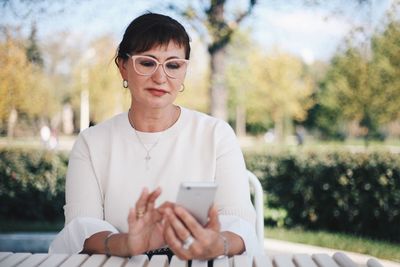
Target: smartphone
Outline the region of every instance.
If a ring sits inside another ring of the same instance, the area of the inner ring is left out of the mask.
[[[204,226],[208,221],[208,212],[214,201],[216,191],[217,187],[217,184],[213,182],[182,182],[180,186],[177,198],[177,204],[183,207],[192,214],[192,216],[196,218],[198,222]]]

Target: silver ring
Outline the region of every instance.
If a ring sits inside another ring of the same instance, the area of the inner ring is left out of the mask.
[[[193,237],[194,236],[189,235],[183,242],[183,244],[182,248],[186,250],[188,250],[195,240]]]

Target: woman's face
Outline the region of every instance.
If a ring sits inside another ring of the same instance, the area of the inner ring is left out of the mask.
[[[184,48],[179,46],[172,41],[166,46],[158,46],[144,52],[133,55],[136,56],[147,56],[143,58],[130,58],[122,64],[120,64],[120,71],[123,79],[127,80],[132,99],[132,103],[135,108],[156,108],[156,109],[168,107],[174,102],[184,80],[186,72],[186,66],[180,66],[178,67],[183,68],[180,74],[184,75],[172,75],[176,78],[168,77],[174,72],[177,67],[174,62],[165,66],[170,75],[167,75],[162,65],[159,64],[155,72],[149,75],[143,75],[144,73],[139,74],[138,72],[148,72],[149,66],[157,66],[157,62],[151,60],[154,59],[162,64],[166,61],[172,59],[185,59],[185,53]],[[134,66],[136,63],[136,69]]]

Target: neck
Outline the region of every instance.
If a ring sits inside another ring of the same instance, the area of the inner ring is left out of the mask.
[[[176,122],[179,117],[180,111],[179,107],[175,106],[174,104],[169,107],[164,109],[156,109],[148,110],[136,109],[131,106],[129,113],[129,119],[130,123],[136,130],[144,132],[158,132],[163,131],[169,128]]]

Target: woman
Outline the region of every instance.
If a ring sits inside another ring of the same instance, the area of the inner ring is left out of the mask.
[[[254,227],[255,213],[250,201],[248,182],[243,157],[233,131],[225,122],[173,104],[178,93],[184,89],[183,85],[190,54],[189,36],[182,25],[170,17],[152,13],[147,13],[135,19],[127,28],[115,59],[123,80],[123,87],[129,88],[131,95],[131,105],[129,111],[88,129],[80,134],[71,153],[66,181],[66,202],[65,209],[66,225],[50,246],[50,253],[102,253],[119,256],[129,256],[141,254],[174,254],[183,259],[210,259],[223,255],[259,252]],[[215,181],[218,185],[214,207],[209,210],[209,222],[203,227],[183,208],[174,204],[181,181]]]

